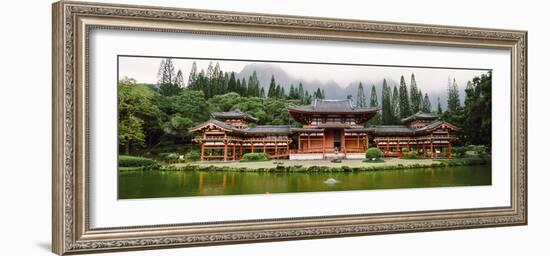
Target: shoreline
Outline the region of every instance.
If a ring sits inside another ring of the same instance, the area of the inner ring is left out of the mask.
[[[458,166],[464,166],[483,165],[490,164],[489,160],[477,157],[472,157],[468,158],[442,159],[435,160],[417,159],[393,159],[380,163],[367,163],[360,160],[354,160],[342,161],[342,163],[335,163],[327,162],[320,166],[320,161],[303,161],[301,165],[299,161],[280,160],[270,161],[246,162],[237,162],[199,163],[189,163],[173,164],[160,167],[158,171],[204,171],[227,172],[349,172],[372,171],[395,170],[426,168],[438,168]]]

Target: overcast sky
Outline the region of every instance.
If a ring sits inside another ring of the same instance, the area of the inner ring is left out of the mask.
[[[318,81],[325,82],[333,80],[342,87],[347,87],[350,83],[364,79],[372,81],[377,81],[386,78],[399,82],[400,76],[404,75],[409,86],[410,75],[414,72],[419,88],[426,92],[446,90],[448,78],[456,78],[458,85],[461,90],[465,87],[466,83],[475,76],[479,76],[488,70],[451,69],[429,68],[395,67],[391,67],[369,66],[365,65],[357,66],[329,64],[285,63],[264,62],[260,62],[264,64],[278,65],[287,73],[295,78],[310,81]],[[157,83],[157,74],[161,58],[137,57],[119,57],[119,78],[128,77],[134,78],[141,83]],[[196,60],[198,71],[204,69],[206,72],[210,60],[179,59],[172,59],[176,70],[181,70],[186,84],[192,64]],[[233,71],[236,73],[240,72],[246,64],[259,63],[248,61],[224,61],[212,60],[214,63],[219,62],[222,71],[227,72]]]

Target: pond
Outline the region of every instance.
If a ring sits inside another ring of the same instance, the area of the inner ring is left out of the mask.
[[[279,193],[360,190],[383,189],[461,186],[491,185],[491,165],[480,165],[478,166],[467,166],[378,171],[344,172],[321,172],[317,173],[305,172],[217,172],[195,171],[129,171],[119,172],[119,199],[157,198],[165,197],[204,196]]]

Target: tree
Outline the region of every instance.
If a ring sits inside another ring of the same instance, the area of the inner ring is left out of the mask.
[[[323,99],[323,94],[320,88],[316,88],[318,89],[314,92],[313,97],[315,99]]]
[[[390,86],[387,85],[387,83],[386,79],[383,80],[382,91],[382,123],[385,124],[389,124],[393,123],[394,117],[393,119],[394,113],[394,112],[392,104],[392,99],[391,90]]]
[[[465,143],[475,145],[484,145],[489,148],[491,147],[492,124],[491,109],[492,91],[491,93],[492,79],[492,73],[488,72],[480,77],[474,77],[472,81],[467,84],[465,91],[464,114],[463,128],[462,133]]]
[[[411,113],[415,113],[419,112],[422,106],[421,102],[422,100],[422,94],[418,89],[414,74],[412,74],[411,76],[411,80],[410,99],[410,111]]]
[[[240,85],[238,89],[238,91],[239,95],[244,97],[248,96],[248,88],[247,83],[245,79],[246,78],[242,78]],[[249,80],[250,82],[250,79]]]
[[[363,86],[361,82],[360,81],[357,91],[356,102],[356,106],[359,107],[366,107],[367,105],[366,99]]]
[[[369,105],[371,108],[378,107],[379,107],[378,100],[378,98],[374,84],[373,84],[371,88],[370,99]],[[376,125],[380,124],[381,120],[381,116],[378,113],[368,121],[368,124],[372,125]]]
[[[237,92],[238,94],[237,80],[234,72],[231,72],[230,76],[229,74],[229,80],[227,84],[227,91],[230,92]]]
[[[124,78],[118,82],[118,112],[119,124],[118,141],[120,146],[124,148],[124,154],[130,154],[131,146],[144,146],[146,139],[146,127],[158,127],[159,121],[160,111],[153,101],[156,93],[149,87],[142,84],[136,84],[135,79]]]
[[[378,97],[376,91],[375,85],[373,84],[371,88],[370,101],[369,107],[377,107],[379,106],[378,101]]]
[[[159,88],[162,95],[168,96],[175,95],[179,93],[181,88],[175,83],[176,77],[175,69],[172,62],[171,58],[162,59],[157,74]]]
[[[447,111],[451,112],[452,113],[456,112],[460,106],[460,102],[458,88],[456,81],[457,80],[453,78],[452,83],[451,85],[450,79],[449,77],[448,90],[448,104]]]
[[[177,74],[174,81],[174,84],[180,88],[183,88],[184,86],[184,82],[183,75],[181,70],[178,70]]]
[[[312,96],[310,95],[308,91],[305,91],[305,93],[303,101],[304,104],[311,104],[312,100]]]
[[[172,84],[176,75],[175,73],[175,69],[172,62],[171,58],[164,58],[166,59],[162,59],[157,73],[158,83],[159,85],[168,84]]]
[[[197,83],[196,85],[197,79],[197,66],[195,61],[194,61],[191,68],[189,75],[188,82],[188,88],[191,89],[195,89],[196,91]]]
[[[398,88],[395,84],[393,88],[393,93],[391,98],[392,110],[393,110],[392,115],[392,119],[391,124],[395,124],[399,123],[400,109],[400,97]]]
[[[411,115],[411,111],[409,101],[409,96],[406,83],[404,78],[402,75],[401,78],[399,90],[399,113],[401,118],[405,118]]]
[[[265,91],[263,87],[262,87],[260,91],[260,96],[261,98],[265,98]]]
[[[430,99],[429,98],[427,93],[426,93],[423,100],[422,108],[422,112],[428,113],[432,112]]]
[[[304,95],[304,90],[302,82],[300,82],[298,87],[298,91],[299,99],[301,99],[301,103],[304,103],[304,99],[305,93]]]
[[[272,75],[269,87],[267,96],[268,98],[272,98],[276,97],[277,93],[276,89],[276,85],[274,75]]]
[[[440,101],[440,98],[438,97],[437,111],[437,115],[440,116],[441,116],[443,112],[442,109]]]

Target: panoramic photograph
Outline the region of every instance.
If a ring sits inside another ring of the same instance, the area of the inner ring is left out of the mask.
[[[491,95],[492,85],[491,70],[459,67],[424,67],[363,64],[295,62],[140,56],[121,56],[118,61],[118,198],[123,199],[317,192],[491,185],[492,170],[491,165]]]

